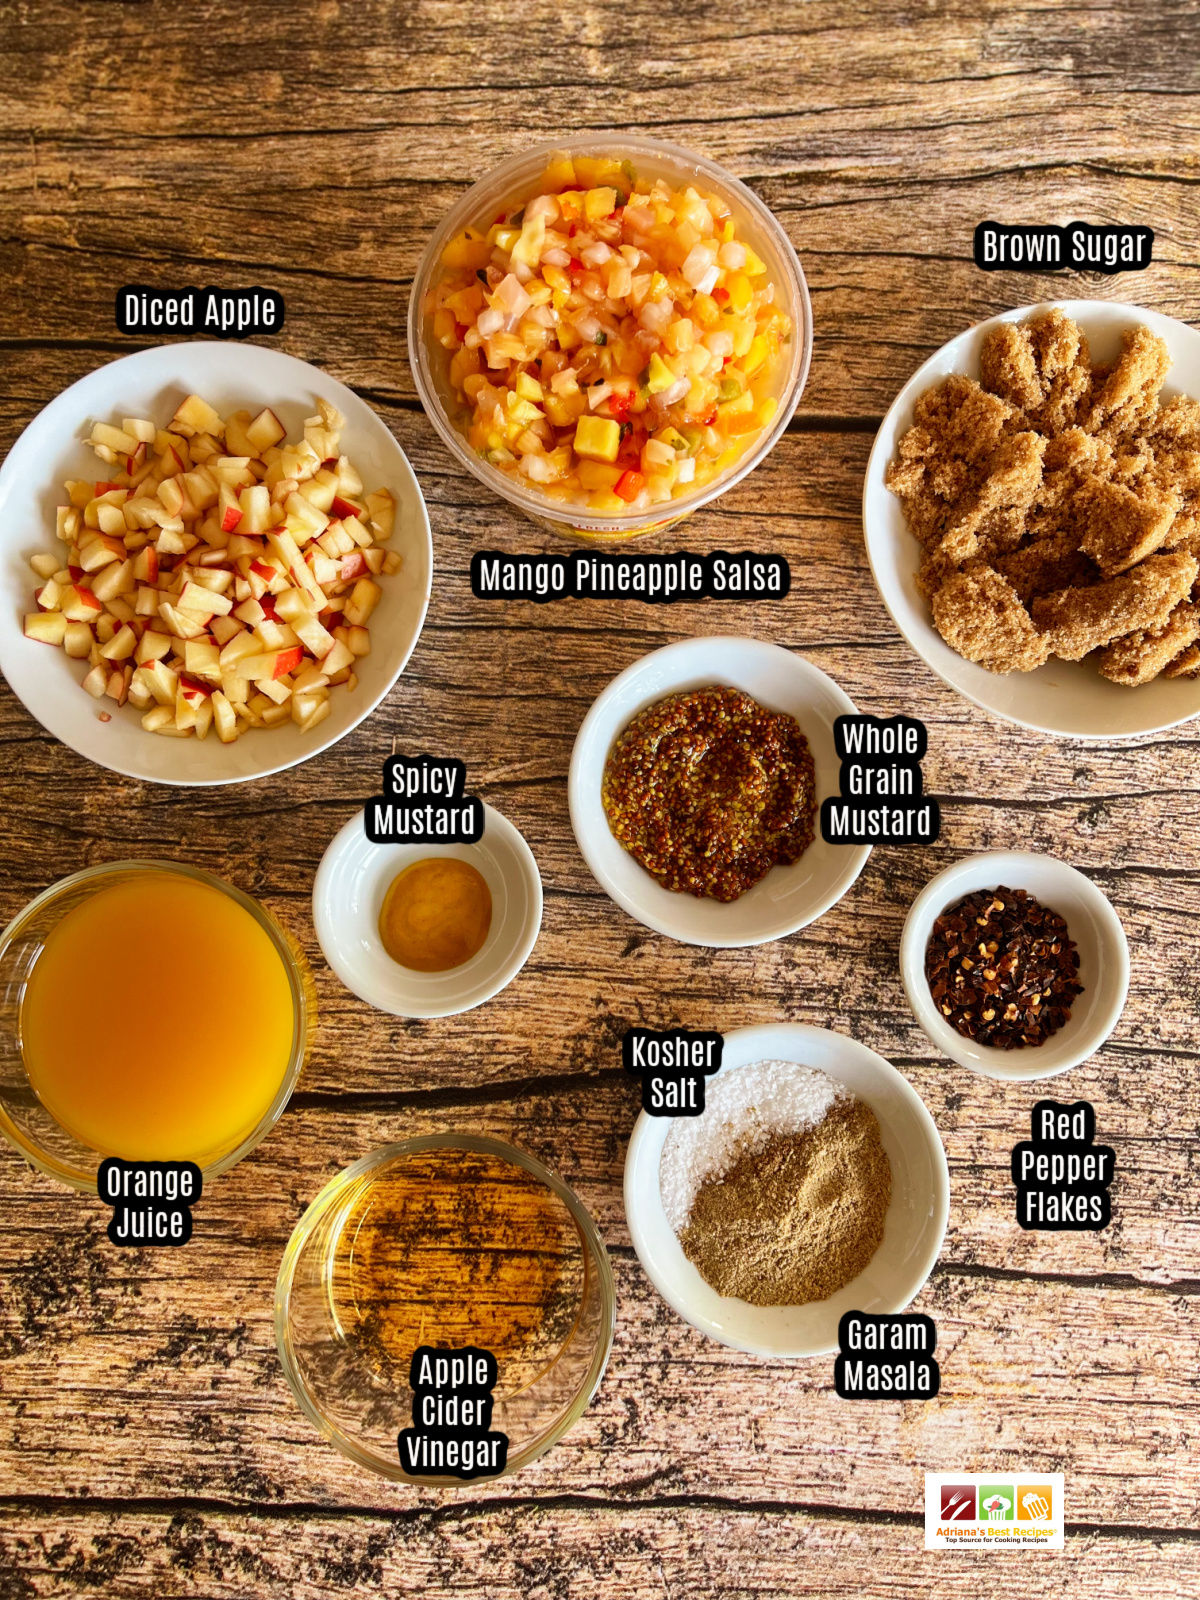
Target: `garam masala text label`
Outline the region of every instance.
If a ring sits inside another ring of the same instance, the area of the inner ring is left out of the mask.
[[[927,730],[919,720],[900,715],[884,720],[867,714],[837,716],[834,725],[835,746],[841,762],[838,796],[825,798],[820,807],[820,832],[826,843],[837,844],[884,841],[894,844],[928,843],[937,838],[940,830],[940,810],[936,800],[924,798],[920,763],[927,749]]]
[[[373,843],[420,840],[447,843],[477,843],[484,833],[484,803],[477,797],[466,793],[466,766],[461,760],[421,755],[412,759],[394,754],[384,762],[383,794],[369,800],[364,810],[365,835]]]
[[[570,555],[509,555],[492,550],[477,552],[471,559],[470,578],[473,595],[480,599],[550,601],[566,599],[634,599],[656,604],[703,599],[781,599],[791,590],[790,564],[780,555],[720,551],[699,555],[680,551],[670,554],[574,552]]]
[[[621,1056],[626,1070],[642,1081],[642,1107],[649,1115],[659,1117],[698,1116],[705,1110],[705,1079],[719,1070],[722,1062],[723,1036],[717,1032],[680,1029],[660,1031],[634,1027],[624,1037]]]
[[[134,283],[118,290],[115,301],[115,320],[119,331],[125,334],[164,332],[201,333],[221,339],[236,339],[279,332],[285,319],[285,305],[281,293],[256,286],[248,289],[228,290],[188,287],[174,292]]]
[[[1049,1100],[1037,1101],[1031,1115],[1031,1140],[1018,1143],[1012,1151],[1012,1173],[1017,1192],[1017,1220],[1023,1229],[1041,1231],[1099,1231],[1111,1221],[1111,1201],[1108,1189],[1115,1171],[1115,1154],[1111,1147],[1094,1145],[1095,1115],[1092,1104],[1082,1101],[1066,1105]]]
[[[499,1375],[495,1356],[479,1348],[439,1349],[421,1345],[414,1353],[410,1368],[413,1426],[398,1433],[398,1449],[402,1468],[413,1475],[451,1476],[467,1480],[501,1473],[507,1463],[508,1435],[489,1432],[493,1408],[492,1391]]]
[[[192,1237],[191,1207],[201,1196],[203,1179],[199,1167],[191,1161],[126,1161],[119,1158],[106,1158],[97,1171],[98,1197],[115,1211],[106,1231],[110,1240],[118,1246],[182,1246]]]
[[[839,1350],[834,1369],[836,1394],[843,1399],[927,1399],[937,1395],[940,1388],[940,1370],[933,1354],[938,1339],[933,1319],[924,1313],[870,1314],[851,1310],[841,1317],[838,1327]]]

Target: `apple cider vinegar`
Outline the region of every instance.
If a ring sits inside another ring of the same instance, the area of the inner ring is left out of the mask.
[[[339,1339],[355,1346],[363,1363],[391,1389],[407,1389],[412,1354],[421,1344],[441,1348],[480,1348],[494,1355],[498,1364],[497,1399],[511,1398],[530,1388],[558,1359],[579,1323],[587,1288],[587,1254],[578,1226],[565,1204],[538,1178],[493,1153],[444,1146],[416,1152],[350,1190],[331,1247],[327,1277]]]
[[[234,1149],[253,1132],[275,1099],[288,1070],[297,1020],[288,970],[269,934],[243,905],[218,889],[176,873],[145,871],[97,892],[67,913],[48,935],[27,980],[20,1010],[20,1044],[29,1081],[47,1111],[74,1137],[102,1154],[132,1160],[193,1160],[201,1167]]]

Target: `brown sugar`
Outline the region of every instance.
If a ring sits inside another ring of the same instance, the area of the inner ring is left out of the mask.
[[[1196,559],[1200,554],[1200,401],[1182,397],[1159,402],[1170,364],[1165,342],[1144,326],[1125,330],[1119,357],[1104,367],[1092,365],[1087,340],[1073,320],[1056,307],[1020,323],[1004,322],[989,332],[980,351],[980,381],[955,373],[921,395],[886,478],[922,548],[916,586],[929,602],[936,628],[955,651],[994,672],[1033,671],[1053,655],[1072,661],[1103,649],[1098,669],[1113,681],[1133,688],[1164,672],[1174,676],[1193,671],[1190,599],[1200,601]]]

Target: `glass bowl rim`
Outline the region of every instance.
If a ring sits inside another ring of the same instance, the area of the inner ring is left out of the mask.
[[[813,322],[810,296],[799,255],[778,218],[749,186],[710,158],[671,142],[637,135],[599,133],[560,139],[522,148],[480,177],[451,207],[428,240],[413,278],[407,321],[408,358],[423,409],[447,448],[480,482],[535,520],[550,520],[584,535],[629,536],[641,530],[648,532],[683,518],[736,485],[765,458],[790,423],[807,381],[813,347]],[[484,198],[501,182],[514,177],[527,167],[562,151],[570,155],[606,152],[607,147],[688,168],[734,196],[773,240],[790,281],[790,306],[798,308],[802,332],[795,373],[771,423],[728,472],[693,492],[636,512],[600,515],[552,499],[524,487],[484,462],[468,447],[446,413],[431,376],[421,308],[446,242],[486,208]]]
[[[296,1263],[312,1232],[341,1194],[363,1175],[408,1156],[432,1149],[460,1149],[494,1155],[517,1166],[541,1181],[567,1206],[595,1263],[600,1305],[600,1329],[585,1380],[563,1413],[534,1446],[509,1457],[504,1471],[481,1481],[497,1481],[532,1463],[554,1446],[586,1410],[602,1381],[615,1337],[616,1295],[610,1259],[592,1216],[568,1185],[541,1162],[517,1146],[488,1135],[446,1132],[418,1136],[383,1146],[341,1170],[313,1198],[298,1221],[288,1241],[276,1281],[274,1317],[277,1350],[284,1375],[304,1415],[340,1453],[364,1468],[398,1483],[445,1488],[463,1485],[452,1476],[424,1476],[404,1472],[397,1457],[394,1468],[363,1448],[323,1413],[302,1378],[293,1356],[289,1311]]]
[[[61,899],[76,887],[121,874],[165,873],[183,876],[223,892],[247,911],[267,934],[283,963],[293,1001],[293,1038],[288,1064],[276,1096],[258,1123],[238,1146],[201,1169],[204,1183],[234,1167],[260,1143],[283,1112],[293,1092],[307,1054],[310,1008],[300,961],[281,925],[252,897],[217,875],[185,863],[143,858],[95,864],[58,879],[26,904],[0,933],[0,958],[37,913]],[[97,1194],[97,1179],[65,1165],[33,1144],[0,1106],[0,1133],[39,1170],[83,1193]],[[19,1044],[14,1036],[13,1047],[20,1056]]]

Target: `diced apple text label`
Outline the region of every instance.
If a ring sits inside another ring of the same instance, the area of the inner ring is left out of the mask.
[[[201,333],[220,339],[239,339],[255,335],[278,333],[286,317],[283,295],[260,287],[232,290],[188,287],[178,291],[166,291],[143,285],[128,285],[116,292],[115,319],[119,331],[125,334],[170,332]]]

